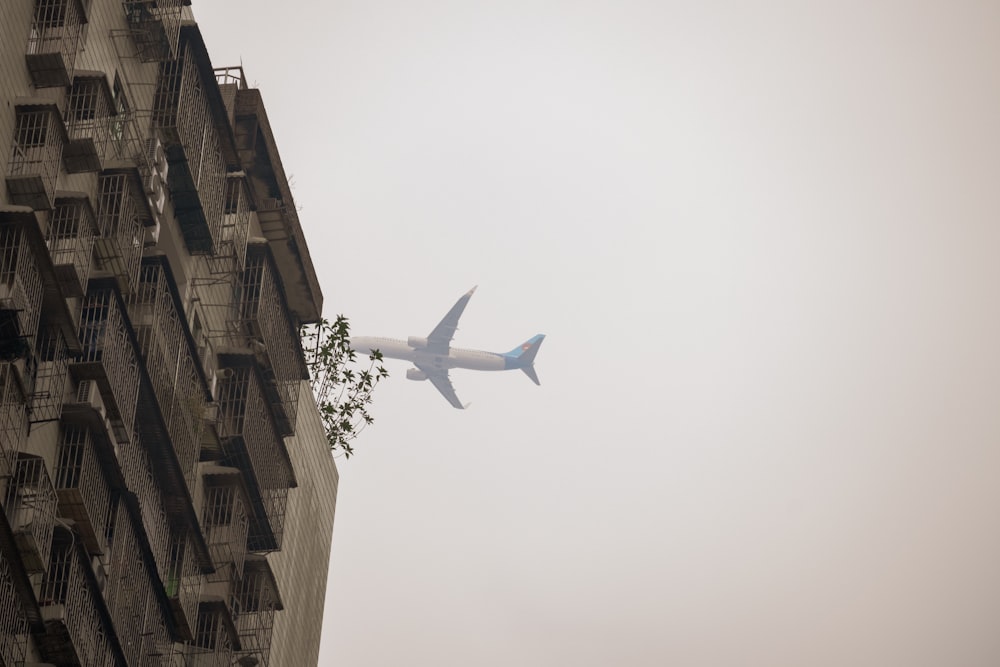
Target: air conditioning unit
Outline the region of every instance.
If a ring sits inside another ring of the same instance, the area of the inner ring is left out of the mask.
[[[95,380],[82,380],[78,384],[75,398],[77,403],[89,405],[93,409],[100,415],[102,419],[106,418],[106,410],[103,399],[100,392],[100,388]]]

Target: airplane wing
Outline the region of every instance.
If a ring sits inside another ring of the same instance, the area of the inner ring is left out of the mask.
[[[448,354],[451,341],[457,328],[458,322],[476,288],[475,286],[460,298],[441,321],[427,337],[427,351],[438,354]],[[447,393],[435,381],[435,385],[448,397]],[[450,390],[450,384],[445,376],[445,380]],[[458,407],[456,398],[452,403]],[[429,374],[430,379],[434,377]]]
[[[448,401],[454,407],[458,409],[464,409],[465,407],[458,398],[452,385],[447,371],[438,370],[422,366],[417,366],[427,377],[427,378]]]

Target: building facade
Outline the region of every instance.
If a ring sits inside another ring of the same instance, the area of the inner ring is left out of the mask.
[[[213,68],[187,0],[4,0],[0,5],[0,518],[0,667],[31,665],[133,666],[138,665],[304,665],[316,663],[338,476],[309,386],[297,328],[320,318],[322,297],[260,93],[248,86],[240,68]]]

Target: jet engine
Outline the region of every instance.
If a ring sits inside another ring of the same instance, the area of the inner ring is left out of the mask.
[[[407,344],[412,348],[418,349],[425,348],[428,346],[427,338],[417,337],[410,336],[407,340]]]
[[[408,380],[421,381],[428,379],[426,374],[422,371],[415,368],[411,368],[406,371],[406,377]]]

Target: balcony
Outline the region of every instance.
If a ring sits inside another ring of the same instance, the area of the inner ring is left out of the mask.
[[[135,518],[135,502],[117,513],[104,594],[110,616],[118,633],[123,637],[138,638],[138,641],[126,642],[122,646],[128,665],[148,664],[151,657],[169,655],[170,645],[167,617],[169,607],[163,590],[155,573],[155,567],[144,554],[143,544],[144,534],[136,528]]]
[[[79,337],[83,346],[83,354],[71,362],[70,371],[77,381],[92,380],[96,383],[108,418],[114,429],[116,440],[127,441],[132,437],[138,396],[139,370],[128,322],[125,316],[125,308],[117,288],[106,282],[96,282],[83,300],[80,318]]]
[[[276,429],[266,402],[262,379],[256,366],[250,359],[236,355],[220,355],[220,364],[228,365],[217,389],[217,398],[220,408],[218,431],[225,456],[222,464],[240,469],[245,478],[251,506],[249,526],[248,547],[249,551],[272,551],[281,547],[288,489],[296,484],[290,460],[282,438]]]
[[[186,39],[176,60],[161,63],[153,101],[152,122],[164,141],[169,165],[169,188],[177,219],[188,250],[193,254],[214,254],[222,240],[222,234],[227,166],[224,154],[224,110],[214,77],[203,75],[198,59],[207,63],[208,55],[195,47],[196,39]]]
[[[96,579],[84,552],[80,549],[69,529],[57,528],[50,560],[41,583],[39,599],[45,631],[43,635],[37,636],[43,658],[48,662],[64,665],[106,665],[120,663],[122,656],[115,633],[103,604]]]
[[[200,603],[195,637],[193,641],[180,648],[183,653],[185,667],[231,667],[234,648],[238,648],[238,635],[228,606],[219,600],[214,601],[205,601]]]
[[[200,574],[195,552],[185,534],[176,530],[172,538],[170,552],[170,567],[164,584],[178,634],[183,640],[190,640],[194,638],[195,625],[197,621],[199,598],[202,589]]]
[[[77,55],[82,45],[82,33],[86,18],[85,8],[79,0],[36,0],[26,52],[26,62],[33,84],[36,88],[68,86],[72,78]]]
[[[265,380],[265,395],[271,405],[279,432],[284,436],[294,433],[300,381],[308,378],[299,337],[295,332],[273,260],[266,244],[255,243],[248,246],[246,266],[242,274],[240,316],[237,328],[243,336],[247,347],[253,352],[263,372]]]
[[[0,364],[0,477],[8,477],[13,474],[18,451],[25,441],[27,432],[26,398],[23,385],[13,364]]]
[[[21,605],[17,588],[14,582],[10,564],[0,551],[0,665],[20,665],[24,664],[27,648],[29,626],[27,618]]]
[[[145,237],[140,206],[145,197],[142,187],[133,175],[125,172],[102,174],[99,179],[98,209],[97,213],[98,235],[95,240],[94,251],[98,269],[109,273],[114,276],[122,293],[127,294],[131,292],[137,279]]]
[[[113,97],[104,72],[95,72],[75,76],[67,98],[65,120],[68,138],[62,157],[65,168],[68,173],[92,172],[100,171],[111,142]]]
[[[28,358],[32,355],[32,344],[37,332],[44,290],[35,249],[29,238],[29,223],[7,223],[0,220],[0,361],[11,362]]]
[[[35,210],[46,210],[52,207],[61,156],[67,137],[61,116],[53,101],[39,99],[17,103],[15,108],[16,114],[15,127],[6,180],[9,197],[13,203],[29,207]]]
[[[236,624],[240,642],[240,649],[237,653],[240,664],[254,664],[263,667],[268,666],[275,612],[284,608],[279,595],[277,583],[265,557],[256,555],[248,557],[243,575],[237,583],[235,598],[238,611]]]
[[[114,455],[104,435],[93,432],[84,424],[66,420],[61,428],[55,473],[55,485],[60,516],[73,520],[88,553],[96,555],[105,553],[116,509],[112,487],[107,478],[105,465],[100,462],[102,458],[107,459]],[[78,419],[82,417],[72,406],[89,406],[93,397],[84,396],[87,403],[74,402],[67,405],[67,419]],[[97,418],[103,420],[98,413]]]
[[[202,519],[206,539],[216,571],[214,575],[209,575],[209,581],[222,580],[230,581],[242,576],[249,528],[248,504],[239,469],[215,466],[205,476],[206,485]]]
[[[174,58],[177,51],[184,0],[124,0],[123,6],[130,33],[134,42],[138,58],[144,62],[168,60]]]
[[[235,276],[244,270],[251,213],[251,197],[246,179],[242,171],[227,174],[224,216],[221,237],[215,253],[207,257],[208,272],[214,276]]]
[[[128,301],[130,319],[135,329],[141,355],[145,362],[145,367],[173,448],[189,491],[193,493],[201,439],[208,408],[208,391],[195,344],[185,323],[180,297],[167,263],[160,258],[150,258],[141,267],[137,289]]]
[[[48,563],[57,503],[56,496],[43,459],[22,453],[18,455],[11,480],[7,490],[4,507],[20,553],[22,562],[28,573],[43,573]]]
[[[81,298],[85,292],[91,268],[94,245],[98,229],[96,217],[87,196],[69,196],[57,197],[50,219],[46,242],[54,267],[56,278],[64,296]]]

